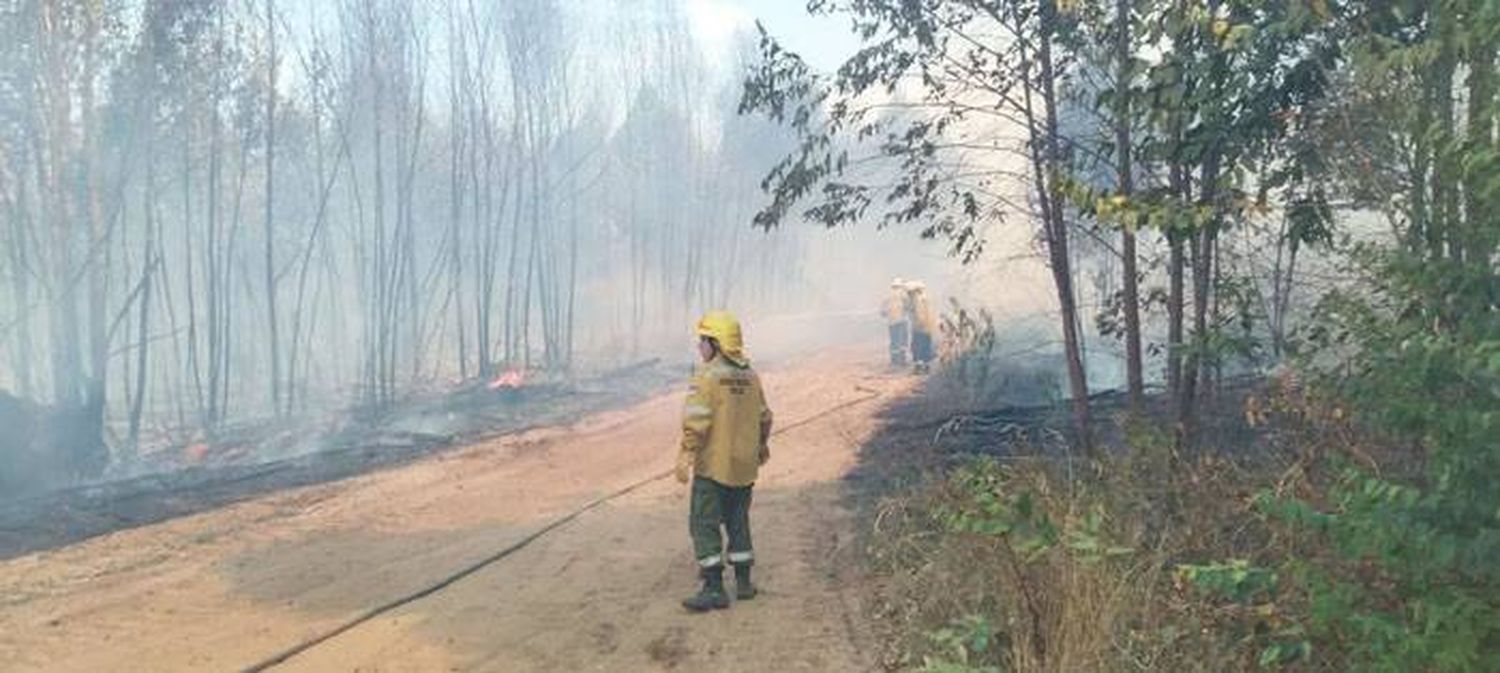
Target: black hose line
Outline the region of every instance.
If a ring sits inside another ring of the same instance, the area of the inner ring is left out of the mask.
[[[386,613],[434,594],[528,546],[541,537],[569,523],[589,511],[652,483],[672,476],[675,470],[667,470],[647,477],[606,495],[597,498],[538,529],[520,540],[461,569],[425,587],[372,608],[325,632],[308,638],[271,656],[242,669],[242,673],[260,673],[280,665],[291,659]],[[881,392],[860,387],[868,395],[838,404],[811,416],[772,431],[773,437],[811,423],[837,412],[877,398]]]

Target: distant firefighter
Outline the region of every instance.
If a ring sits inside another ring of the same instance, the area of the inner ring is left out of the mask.
[[[935,355],[935,336],[938,330],[937,320],[926,292],[926,285],[920,281],[911,281],[906,284],[912,326],[911,347],[912,358],[916,372],[927,372]]]
[[[904,366],[910,339],[910,306],[905,281],[898,277],[892,280],[889,293],[882,305],[882,313],[888,325],[890,364],[894,367]]]

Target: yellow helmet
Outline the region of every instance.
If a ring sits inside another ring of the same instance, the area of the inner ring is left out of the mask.
[[[748,365],[748,359],[744,351],[743,335],[739,321],[728,311],[712,311],[703,315],[697,323],[696,332],[697,336],[712,338],[717,342],[720,353],[736,364],[743,366]]]

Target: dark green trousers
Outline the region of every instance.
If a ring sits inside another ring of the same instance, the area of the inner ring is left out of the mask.
[[[693,542],[695,557],[701,569],[720,568],[727,562],[733,565],[751,565],[754,560],[749,518],[753,486],[730,487],[704,477],[695,477],[692,484],[689,518],[689,531]],[[728,537],[728,554],[724,553],[724,535]]]

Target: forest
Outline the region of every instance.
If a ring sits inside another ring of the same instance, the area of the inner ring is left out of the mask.
[[[0,317],[0,388],[11,392],[6,411],[32,420],[47,478],[88,477],[130,465],[140,451],[211,439],[234,427],[354,407],[374,413],[414,394],[528,369],[556,372],[658,354],[695,312],[714,305],[775,306],[797,286],[800,244],[793,235],[765,236],[735,225],[756,207],[761,168],[785,137],[771,125],[735,114],[739,84],[732,61],[749,58],[753,42],[722,46],[728,65],[717,64],[695,41],[684,6],[673,1],[601,3],[586,10],[553,0],[494,3],[363,0],[356,2],[15,2],[0,10]]]
[[[898,498],[883,512],[892,582],[907,584],[890,610],[916,626],[925,670],[1227,670],[1268,666],[1305,670],[1495,670],[1500,493],[1495,487],[1500,389],[1500,304],[1496,66],[1500,13],[1494,3],[1474,1],[1043,0],[1039,2],[812,0],[807,10],[847,17],[863,45],[833,73],[817,72],[765,30],[741,107],[792,128],[799,142],[771,171],[758,225],[805,218],[833,225],[919,223],[960,257],[983,260],[985,235],[997,221],[1033,227],[1035,246],[1052,273],[1071,422],[1069,439],[964,465],[922,495]],[[1005,326],[979,316],[949,324],[967,352],[985,358]],[[1119,348],[1123,404],[1101,398],[1088,352]],[[969,421],[1004,428],[1014,411],[977,414]],[[1035,453],[1087,457],[1032,464]],[[1012,442],[982,433],[979,446]]]

